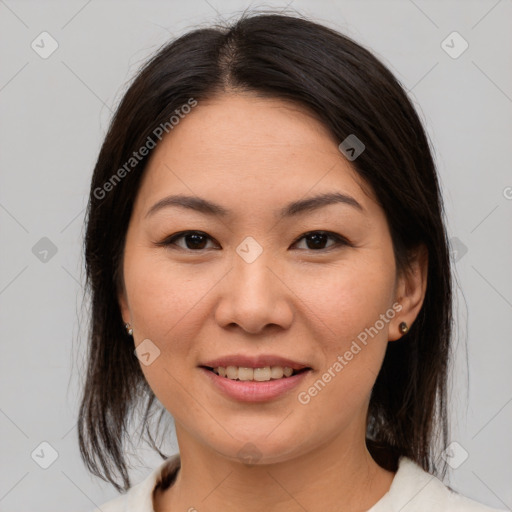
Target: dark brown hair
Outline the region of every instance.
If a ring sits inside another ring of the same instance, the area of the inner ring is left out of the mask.
[[[117,108],[100,151],[91,182],[85,238],[87,285],[91,301],[87,372],[81,402],[78,425],[80,452],[89,470],[114,485],[118,491],[131,487],[125,456],[130,414],[145,401],[141,420],[151,444],[164,459],[148,428],[156,399],[144,377],[134,350],[133,339],[126,334],[118,302],[118,292],[123,284],[121,263],[128,223],[148,157],[141,158],[137,165],[106,190],[105,184],[153,134],[156,127],[167,122],[176,110],[194,98],[197,102],[228,91],[250,92],[269,97],[292,101],[314,113],[340,142],[353,133],[364,143],[366,149],[351,165],[373,190],[386,215],[389,224],[398,270],[406,271],[410,252],[422,244],[428,249],[428,280],[424,303],[408,334],[388,345],[384,361],[374,386],[368,412],[367,446],[377,463],[395,472],[399,456],[407,456],[433,474],[444,476],[447,467],[438,468],[435,441],[446,447],[448,434],[447,401],[447,372],[452,324],[452,282],[441,195],[434,162],[424,128],[409,98],[396,78],[372,53],[344,35],[301,17],[276,14],[243,15],[231,25],[196,29],[165,45],[142,67]]]

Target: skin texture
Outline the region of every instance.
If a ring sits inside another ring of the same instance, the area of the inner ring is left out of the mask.
[[[174,417],[182,464],[174,486],[155,496],[155,510],[235,511],[367,510],[388,491],[394,475],[377,465],[365,447],[366,417],[371,390],[381,366],[388,341],[400,339],[399,322],[414,323],[425,295],[427,259],[425,251],[417,251],[409,272],[397,276],[392,243],[386,218],[368,185],[364,184],[338,149],[338,143],[320,122],[301,107],[280,100],[230,93],[199,103],[153,151],[135,203],[127,234],[123,264],[124,290],[118,295],[124,321],[132,324],[135,346],[149,338],[161,352],[150,366],[140,365],[156,397]],[[241,403],[215,389],[197,366],[210,359],[231,354],[264,354],[285,356],[313,368],[299,388],[265,403]],[[353,340],[399,302],[401,309],[306,406],[299,402],[296,395],[312,386],[350,347]],[[274,214],[289,203],[325,192],[340,192],[356,198],[365,211],[341,203],[280,220]],[[203,197],[233,211],[232,217],[218,218],[188,209],[170,206],[145,216],[154,203],[173,193]],[[351,245],[339,245],[328,237],[319,248],[302,236],[314,230],[330,231],[347,238]],[[235,250],[250,235],[264,250],[254,262],[246,263]],[[183,236],[167,247],[155,244],[185,229],[208,234],[199,247]],[[237,454],[247,442],[256,446],[261,457],[254,466],[244,465]]]

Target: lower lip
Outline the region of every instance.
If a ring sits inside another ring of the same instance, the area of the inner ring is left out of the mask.
[[[211,381],[217,388],[230,397],[236,400],[247,402],[262,402],[271,400],[279,397],[299,385],[309,372],[309,370],[288,377],[267,381],[260,382],[256,381],[245,381],[233,380],[225,377],[221,377],[212,371],[202,367],[200,369]]]

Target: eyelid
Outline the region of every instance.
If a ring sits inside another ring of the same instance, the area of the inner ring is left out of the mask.
[[[326,252],[337,247],[345,245],[348,246],[353,246],[353,244],[345,237],[337,233],[325,230],[312,230],[302,234],[294,241],[292,245],[294,245],[309,235],[314,234],[320,234],[327,235],[328,238],[334,239],[336,243],[328,248],[316,250],[312,250],[304,249],[310,252],[316,252],[320,253],[322,252]]]
[[[181,247],[176,244],[175,241],[188,235],[193,234],[198,234],[206,237],[209,241],[213,241],[218,244],[216,240],[205,232],[198,230],[185,230],[166,237],[160,242],[155,242],[155,245],[160,246],[166,247],[173,246],[188,252],[196,252],[198,253],[205,250],[205,249],[194,250]]]
[[[292,246],[297,244],[300,241],[313,234],[321,234],[325,235],[329,238],[335,240],[335,243],[329,247],[322,249],[315,250],[313,249],[300,249],[313,253],[325,253],[342,246],[348,246],[353,247],[353,244],[345,237],[337,233],[325,230],[320,230],[319,229],[305,232],[295,239]],[[205,236],[210,241],[212,241],[220,245],[213,237],[202,231],[198,230],[185,230],[174,234],[165,238],[159,242],[155,242],[155,245],[159,246],[168,247],[173,246],[184,251],[192,253],[196,252],[199,253],[208,249],[189,249],[178,246],[175,242],[177,240],[191,234],[197,234]]]

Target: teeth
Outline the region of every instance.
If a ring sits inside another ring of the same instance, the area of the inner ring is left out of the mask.
[[[254,372],[254,380],[259,381],[267,381],[271,379],[271,367],[267,366],[268,367],[259,368],[255,368],[253,374]]]
[[[226,369],[226,377],[230,379],[237,379],[238,377],[238,367],[230,366],[229,365]]]
[[[246,381],[253,380],[253,374],[254,372],[252,368],[248,368],[240,367],[238,369],[238,379],[242,381]]]
[[[293,371],[293,369],[288,367],[284,367],[283,372],[285,377],[290,377],[292,375]]]
[[[284,373],[284,368],[275,366],[271,368],[271,377],[274,379],[278,379],[283,377]]]
[[[218,367],[213,369],[214,372],[220,376],[228,378],[232,380],[249,381],[269,381],[273,379],[280,379],[284,377],[290,377],[295,371],[289,367],[271,366],[273,367],[268,366],[259,368],[254,368],[229,366],[227,367]]]

